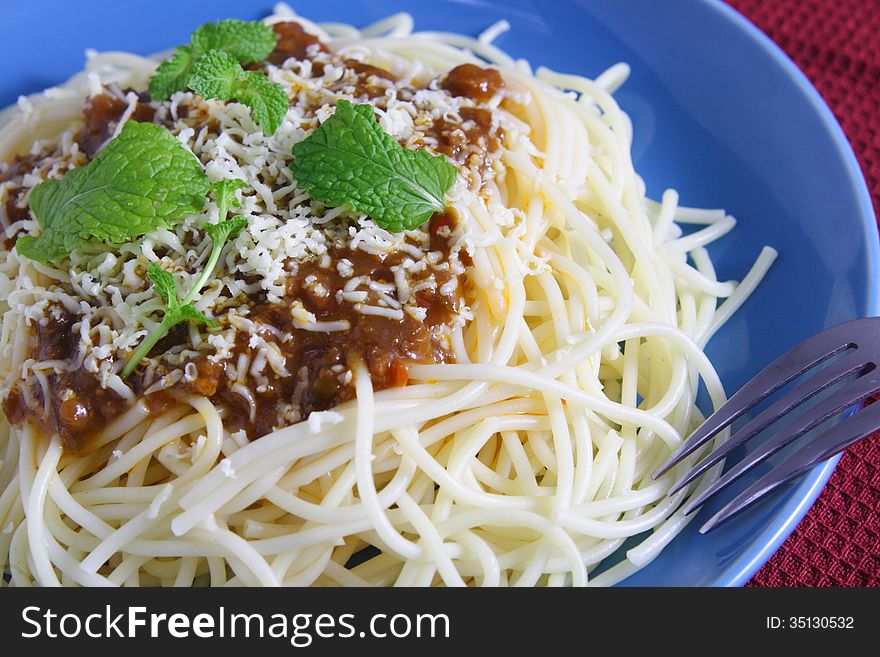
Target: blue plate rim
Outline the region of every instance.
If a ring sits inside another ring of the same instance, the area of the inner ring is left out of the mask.
[[[860,301],[866,315],[880,315],[880,239],[872,202],[861,168],[842,128],[820,94],[800,69],[768,36],[723,0],[700,0],[703,6],[720,20],[742,34],[766,60],[768,66],[776,66],[794,85],[789,89],[797,101],[810,107],[819,121],[821,130],[829,137],[846,177],[846,185],[841,185],[841,193],[855,200],[863,233],[867,273]],[[811,471],[784,494],[784,500],[759,532],[748,537],[747,544],[738,556],[707,579],[708,585],[726,587],[742,586],[769,560],[804,517],[820,494],[840,460],[840,456],[828,460]]]
[[[700,0],[706,5],[742,31],[790,78],[819,116],[824,127],[830,134],[848,174],[851,192],[856,196],[864,224],[869,277],[866,281],[865,309],[868,315],[880,315],[880,237],[871,198],[861,167],[841,126],[823,98],[803,72],[774,41],[746,18],[722,0]],[[751,541],[753,547],[737,558],[716,577],[714,585],[721,587],[742,587],[771,558],[808,512],[828,481],[841,457],[839,454],[811,471],[789,494],[789,498],[774,516],[773,521]]]

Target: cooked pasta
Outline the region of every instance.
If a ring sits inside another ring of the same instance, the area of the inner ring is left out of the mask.
[[[0,135],[0,216],[7,240],[0,256],[1,370],[5,417],[0,424],[0,555],[12,585],[195,585],[609,585],[651,562],[687,523],[682,502],[717,476],[717,469],[673,496],[666,493],[688,463],[654,481],[651,474],[704,417],[695,402],[701,381],[714,407],[725,401],[723,387],[703,347],[760,282],[776,255],[766,247],[741,282],[717,280],[707,247],[736,226],[724,211],[683,207],[673,189],[650,201],[631,161],[632,125],[611,96],[629,74],[622,63],[593,79],[536,68],[491,44],[509,25],[497,23],[477,38],[414,30],[411,18],[402,13],[360,30],[343,24],[315,25],[280,4],[266,22],[275,26],[278,47],[259,68],[288,95],[289,109],[272,136],[263,132],[245,103],[207,99],[185,89],[160,102],[144,95],[157,60],[121,53],[92,53],[85,72],[60,87],[18,102]],[[215,200],[177,224],[110,247],[87,242],[53,263],[23,257],[11,244],[42,231],[27,205],[34,186],[93,162],[130,120],[158,124],[198,159],[210,181],[242,180],[234,196],[244,228],[228,240],[205,288],[196,285],[213,247],[205,226],[224,220]],[[383,132],[405,148],[441,155],[456,168],[447,208],[420,227],[394,232],[347,205],[324,205],[298,184],[290,168],[292,149],[329,120],[341,99],[370,106]],[[126,361],[160,323],[162,304],[146,273],[151,262],[172,276],[177,289],[201,289],[191,303],[215,325],[182,322],[124,376]]]

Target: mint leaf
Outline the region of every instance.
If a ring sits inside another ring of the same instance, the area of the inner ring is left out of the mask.
[[[277,38],[272,27],[259,21],[247,22],[236,19],[228,19],[213,23],[205,24],[197,28],[191,35],[191,41],[194,51],[199,54],[214,50],[226,52],[242,63],[260,61],[267,58],[274,50],[276,46]]]
[[[163,318],[159,325],[149,333],[129,359],[122,371],[122,376],[128,376],[135,369],[137,365],[168,332],[177,325],[186,321],[195,321],[214,328],[217,323],[199,311],[185,300],[182,304],[178,300],[176,286],[173,276],[156,263],[148,263],[147,274],[157,294],[162,300],[166,307],[163,313]]]
[[[230,206],[238,207],[239,203],[235,195],[235,189],[247,188],[247,183],[239,179],[230,179],[214,183],[211,187],[211,191],[218,205],[219,223],[205,225],[205,231],[212,240],[212,249],[204,269],[202,273],[185,298],[183,303],[189,303],[197,296],[212,274],[219,260],[225,242],[236,234],[247,225],[247,219],[240,216],[228,219],[226,217]]]
[[[236,178],[230,179],[223,179],[210,184],[210,192],[219,205],[240,207],[235,192],[239,189],[245,189],[249,186],[244,180]]]
[[[272,83],[263,73],[256,71],[245,71],[242,77],[234,84],[232,94],[237,100],[251,108],[253,118],[261,127],[267,135],[273,135],[285,117],[289,107],[289,101],[286,90],[280,85]]]
[[[149,92],[152,99],[160,101],[167,100],[176,92],[186,89],[190,71],[194,58],[191,47],[183,46],[177,48],[171,58],[162,62],[149,82]]]
[[[346,100],[340,100],[333,115],[304,140],[293,146],[294,161],[290,165],[298,185],[308,190],[312,197],[330,207],[337,207],[347,203],[354,211],[366,214],[383,228],[394,231],[409,230],[419,226],[446,206],[445,195],[454,182],[457,170],[443,157],[431,155],[425,148],[415,151],[405,149],[381,129],[375,119],[373,108],[369,105],[354,105]]]
[[[163,227],[172,228],[183,216],[201,211],[209,188],[206,176],[199,160],[165,129],[153,124],[128,121],[118,135],[86,166],[68,171],[61,180],[51,179],[38,184],[31,192],[30,207],[43,232],[39,237],[25,236],[16,241],[16,249],[20,255],[42,262],[61,260],[73,250],[89,241],[122,243]]]
[[[211,184],[210,191],[218,207],[218,213],[221,223],[226,216],[229,208],[234,207],[239,207],[240,203],[235,193],[238,189],[244,189],[248,187],[247,183],[240,179],[224,179]]]
[[[187,84],[189,88],[205,98],[215,98],[221,100],[229,100],[233,95],[233,87],[238,78],[243,75],[244,70],[236,59],[224,51],[208,51],[193,64]]]
[[[247,220],[240,216],[226,219],[229,208],[241,206],[235,192],[239,189],[244,189],[248,187],[247,183],[240,179],[226,179],[212,183],[210,191],[218,207],[219,223],[205,225],[205,230],[215,245],[221,245],[235,235],[247,225]],[[208,269],[214,269],[209,258]]]
[[[288,109],[288,99],[285,89],[280,85],[271,83],[263,73],[256,71],[245,71],[232,55],[218,50],[212,50],[203,55],[193,64],[188,81],[188,87],[203,97],[226,101],[234,99],[251,108],[253,118],[269,136],[273,134],[283,119]]]
[[[177,296],[176,285],[173,276],[156,263],[149,263],[147,270],[148,277],[152,283],[154,288],[167,307],[177,306]]]
[[[217,224],[209,224],[205,226],[205,230],[214,243],[222,243],[233,237],[245,227],[247,226],[247,220],[243,217],[239,216],[221,222]]]
[[[171,58],[162,62],[149,82],[149,91],[152,98],[160,101],[169,99],[172,94],[189,88],[192,67],[204,56],[212,52],[221,52],[230,56],[234,61],[242,64],[264,60],[275,50],[277,37],[272,27],[259,21],[247,22],[235,19],[229,19],[213,23],[205,24],[197,28],[191,35],[191,45],[177,48]],[[221,97],[197,92],[206,97]],[[223,99],[227,99],[231,95],[227,93]]]
[[[204,227],[212,242],[211,251],[207,263],[198,278],[182,301],[178,301],[177,292],[173,276],[153,262],[148,265],[147,274],[156,292],[166,305],[166,309],[162,322],[145,339],[128,360],[122,372],[122,376],[128,376],[155,345],[172,328],[183,321],[196,321],[212,327],[217,324],[190,304],[198,296],[217,266],[225,242],[247,225],[247,220],[240,216],[226,219],[229,206],[238,207],[239,203],[235,195],[235,190],[246,188],[247,184],[239,179],[228,179],[213,183],[209,188],[218,205],[220,220],[218,224],[209,224]]]
[[[210,327],[216,327],[217,323],[199,311],[193,306],[189,304],[184,304],[176,307],[167,313],[166,317],[168,317],[170,322],[169,329],[176,325],[185,321],[195,321],[206,325]]]
[[[166,305],[166,309],[163,321],[169,329],[179,323],[186,320],[194,320],[210,326],[216,326],[216,322],[209,318],[189,304],[185,299],[183,303],[178,301],[176,286],[173,276],[156,263],[148,263],[147,274],[156,292]]]

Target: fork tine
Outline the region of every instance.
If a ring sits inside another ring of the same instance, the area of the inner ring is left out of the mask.
[[[782,387],[811,368],[846,349],[854,346],[848,336],[852,333],[852,325],[865,320],[854,320],[828,329],[803,341],[775,360],[749,381],[699,427],[652,476],[657,479],[751,408]]]
[[[811,377],[763,411],[738,431],[728,440],[704,458],[669,490],[669,494],[673,494],[702,474],[737,448],[762,431],[778,419],[825,389],[849,376],[857,373],[870,366],[866,361],[865,355],[856,350],[851,354],[846,356],[815,376]]]
[[[773,469],[727,504],[707,521],[700,529],[700,533],[705,533],[729,520],[788,482],[796,478],[820,462],[835,455],[860,440],[876,432],[880,422],[880,403],[876,403],[860,410],[825,433]]]
[[[742,475],[799,437],[828,419],[863,401],[880,388],[880,371],[874,369],[857,381],[834,393],[765,442],[757,449],[735,465],[688,504],[685,510],[686,515],[693,511]]]

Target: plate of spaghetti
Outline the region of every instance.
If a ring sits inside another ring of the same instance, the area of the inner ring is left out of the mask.
[[[721,474],[718,467],[672,497],[666,494],[688,464],[655,480],[651,474],[726,395],[795,341],[838,321],[876,312],[876,227],[860,172],[839,127],[809,84],[768,40],[720,2],[661,8],[647,1],[558,3],[542,8],[522,3],[299,3],[262,13],[224,1],[205,6],[162,2],[89,17],[62,3],[39,19],[47,35],[83,26],[83,33],[27,57],[1,90],[10,107],[0,117],[0,401],[0,559],[8,586],[471,586],[732,585],[746,580],[794,527],[834,468],[830,461],[767,505],[704,537],[682,505]],[[35,13],[9,9],[23,36],[37,27]],[[82,71],[65,50],[90,48]]]

